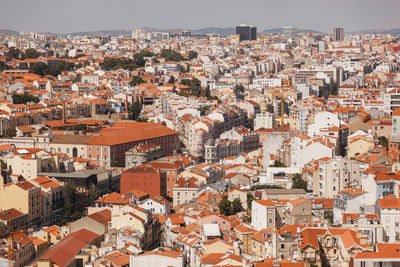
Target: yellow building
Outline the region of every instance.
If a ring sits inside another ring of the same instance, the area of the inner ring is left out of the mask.
[[[29,225],[38,224],[42,221],[41,188],[35,186],[31,183],[27,181],[23,182],[14,184],[3,185],[1,181],[0,188],[0,209],[4,210],[12,208],[16,209],[23,213],[28,213],[28,221]]]
[[[242,242],[242,253],[247,254],[252,254],[252,239],[254,231],[254,230],[242,224],[243,225],[238,226],[233,229],[236,237],[237,238]]]

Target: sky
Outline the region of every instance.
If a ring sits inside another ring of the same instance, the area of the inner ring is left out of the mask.
[[[330,33],[334,27],[343,27],[348,32],[369,29],[387,29],[400,28],[399,12],[400,8],[400,0],[195,0],[62,0],[0,0],[0,29],[6,29],[20,31],[67,33],[83,31],[110,30],[124,29],[129,30],[146,26],[162,29],[180,28],[185,29],[198,29],[208,27],[233,27],[238,24],[251,24],[257,26],[258,31],[292,25],[299,28],[316,30]]]

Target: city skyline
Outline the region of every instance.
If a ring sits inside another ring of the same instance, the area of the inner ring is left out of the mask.
[[[329,1],[310,0],[298,1],[292,0],[276,3],[270,3],[258,1],[253,1],[243,8],[240,1],[234,1],[221,0],[216,3],[209,0],[188,4],[181,0],[174,0],[167,2],[151,1],[138,4],[125,0],[118,1],[118,5],[103,0],[97,1],[89,0],[82,2],[74,0],[55,4],[50,0],[34,1],[21,0],[4,3],[0,13],[0,24],[2,30],[28,31],[62,33],[69,33],[87,31],[116,30],[126,30],[145,27],[152,27],[164,30],[177,28],[190,29],[200,29],[210,27],[232,27],[243,23],[255,25],[261,31],[268,29],[278,28],[288,25],[293,25],[299,28],[331,33],[334,27],[343,27],[347,33],[365,30],[388,29],[400,28],[396,18],[400,2],[393,0],[376,1],[368,0],[347,2],[343,0],[336,1],[334,6]],[[15,15],[12,10],[18,10],[19,17]],[[152,12],[142,12],[147,10]]]

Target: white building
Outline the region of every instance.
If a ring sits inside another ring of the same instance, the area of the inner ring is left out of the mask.
[[[384,229],[387,240],[390,243],[398,242],[400,239],[400,199],[393,197],[384,197],[386,198],[381,198],[377,200],[376,207],[376,213],[378,214]]]
[[[257,113],[254,119],[254,130],[261,129],[259,128],[264,128],[269,129],[274,127],[274,114],[267,112]]]
[[[308,125],[308,136],[313,137],[320,136],[320,129],[323,128],[329,128],[335,126],[339,127],[340,129],[340,121],[338,115],[334,113],[328,111],[324,111],[319,113],[314,116],[314,122]]]
[[[276,210],[274,204],[274,202],[270,200],[254,200],[251,205],[252,212],[251,225],[253,226],[255,230],[268,229],[273,229],[271,228],[275,226],[275,216]]]
[[[168,215],[170,212],[171,205],[169,201],[158,195],[151,198],[146,199],[144,202],[139,205],[142,208],[151,211],[153,215],[154,214]]]

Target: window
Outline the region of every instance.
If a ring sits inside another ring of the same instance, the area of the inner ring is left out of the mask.
[[[281,244],[281,249],[284,249],[285,247],[285,245],[283,244]]]

